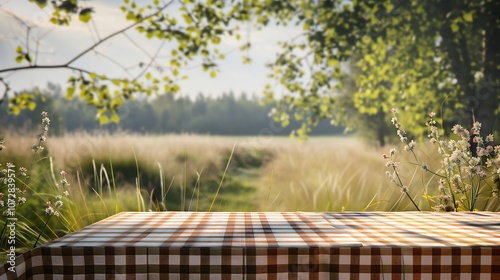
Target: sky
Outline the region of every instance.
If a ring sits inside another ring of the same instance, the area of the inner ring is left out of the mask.
[[[94,9],[92,22],[84,24],[75,17],[70,26],[56,26],[50,23],[51,8],[47,7],[43,10],[27,0],[0,0],[0,69],[19,66],[15,60],[16,54],[15,50],[18,45],[26,46],[26,27],[21,24],[10,14],[14,14],[25,21],[30,27],[31,48],[38,47],[39,53],[36,59],[38,65],[50,65],[64,63],[105,36],[130,24],[125,19],[124,13],[120,10],[121,0],[95,0],[81,3],[86,4]],[[237,95],[243,92],[249,95],[260,95],[266,83],[272,82],[265,76],[270,72],[264,65],[273,61],[279,49],[277,41],[289,39],[301,31],[295,27],[284,27],[271,26],[259,31],[248,24],[242,33],[242,40],[238,41],[232,38],[224,38],[218,48],[227,56],[220,64],[220,71],[216,78],[211,78],[208,72],[203,72],[199,63],[195,62],[181,73],[187,75],[189,79],[182,81],[179,95],[194,97],[201,92],[207,95],[215,96],[232,91]],[[167,61],[170,51],[168,43],[159,48],[162,41],[145,39],[133,31],[127,31],[127,37],[120,35],[100,45],[97,50],[100,54],[90,53],[77,61],[74,65],[94,71],[100,71],[111,77],[132,75],[140,71],[139,62],[146,62],[150,59],[143,53],[144,49],[151,55],[160,49],[158,62]],[[46,69],[13,72],[0,74],[13,90],[28,89],[35,87],[45,88],[48,82],[60,84],[64,88],[71,71]],[[245,40],[250,40],[252,48],[244,53],[238,50]],[[252,64],[242,64],[242,55],[250,56]],[[168,7],[169,12],[176,12],[177,7]],[[138,0],[138,4],[147,3],[149,0]],[[129,69],[124,72],[123,67]],[[0,92],[5,90],[1,87]]]

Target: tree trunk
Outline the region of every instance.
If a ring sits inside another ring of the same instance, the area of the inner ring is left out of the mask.
[[[376,137],[378,142],[381,147],[385,147],[386,143],[385,138],[388,132],[387,128],[386,115],[384,111],[379,109],[378,113],[374,116],[375,123]]]
[[[500,69],[496,68],[500,65],[500,30],[497,23],[500,19],[499,9],[500,5],[500,1],[492,1],[486,4],[486,8],[490,16],[481,18],[482,17],[475,18],[476,26],[484,26],[485,30],[484,46],[483,71],[484,77],[479,83],[475,83],[474,72],[467,45],[472,43],[467,41],[466,27],[459,23],[459,31],[453,32],[451,26],[454,19],[452,15],[459,16],[455,11],[460,11],[463,2],[446,0],[441,2],[440,6],[441,17],[445,20],[439,31],[443,41],[443,46],[451,65],[451,69],[455,76],[462,92],[464,93],[463,103],[465,110],[461,112],[457,112],[456,119],[458,123],[470,128],[474,120],[482,123],[482,136],[493,133],[494,129],[499,130],[499,124],[496,120],[495,113],[499,106],[499,100],[495,88],[500,77]],[[481,32],[481,27],[475,31]],[[479,46],[472,46],[473,49]]]
[[[488,20],[484,33],[484,79],[477,85],[475,94],[479,101],[479,109],[477,113],[478,119],[482,124],[482,134],[485,135],[496,132],[500,132],[500,123],[495,115],[495,111],[499,109],[499,90],[498,90],[500,83],[500,27],[498,23],[500,20],[500,1],[493,1],[485,5],[491,16]]]

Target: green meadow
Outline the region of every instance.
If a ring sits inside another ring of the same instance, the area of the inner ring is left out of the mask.
[[[387,169],[383,155],[389,147],[380,148],[353,137],[315,137],[303,142],[287,137],[233,137],[190,135],[148,135],[117,133],[77,133],[60,137],[49,137],[44,144],[44,150],[35,152],[30,149],[34,141],[32,136],[14,135],[5,138],[5,148],[1,152],[2,162],[13,162],[17,167],[27,167],[28,179],[16,171],[16,185],[19,189],[18,200],[24,197],[27,201],[16,205],[18,251],[21,252],[86,226],[121,211],[412,211],[416,210],[399,187],[392,183],[385,173]],[[438,191],[435,176],[409,164],[400,168],[399,173],[405,178],[410,194],[421,210],[429,211],[437,199]],[[478,199],[478,210],[500,211],[499,199],[486,195]],[[439,159],[432,153],[428,154],[421,152],[418,156],[425,159],[430,168],[439,169]],[[403,151],[401,143],[394,143],[393,147],[399,151],[397,159],[402,163],[412,162],[411,154]],[[423,144],[423,151],[432,151],[431,144]],[[47,210],[50,205],[58,215]],[[57,199],[61,205],[53,206]]]

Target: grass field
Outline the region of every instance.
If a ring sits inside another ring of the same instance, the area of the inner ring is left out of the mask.
[[[303,143],[286,137],[257,137],[253,138],[186,135],[153,136],[118,134],[85,134],[81,133],[58,138],[49,138],[46,143],[47,156],[51,157],[56,170],[65,170],[73,187],[79,184],[99,191],[111,188],[111,170],[113,174],[115,186],[120,193],[135,192],[139,183],[144,198],[159,196],[163,187],[167,209],[206,211],[220,184],[220,191],[212,210],[221,211],[365,211],[414,210],[409,202],[402,198],[397,186],[391,184],[385,173],[387,168],[381,155],[386,152],[387,148],[379,148],[368,145],[354,138],[332,137],[313,138]],[[4,156],[17,162],[27,162],[31,155],[30,147],[33,139],[25,137],[16,137],[15,141],[7,141]],[[430,177],[426,176],[424,181],[414,179],[410,185],[411,193],[418,198],[425,191],[432,193],[427,185]],[[132,205],[120,204],[120,209],[137,209],[137,202]],[[221,180],[228,161],[229,165],[222,185]],[[421,207],[426,209],[425,200],[421,200]],[[414,170],[410,168],[408,172],[412,176]],[[193,208],[198,201],[198,209]]]
[[[284,137],[228,137],[189,135],[166,135],[162,136],[129,134],[81,133],[62,137],[49,137],[45,143],[45,150],[34,154],[30,148],[35,141],[32,136],[6,135],[5,148],[0,154],[0,163],[13,162],[17,167],[29,167],[29,178],[16,177],[19,200],[26,197],[26,203],[15,206],[18,220],[16,250],[21,253],[33,247],[86,226],[121,211],[160,211],[169,210],[192,211],[415,211],[415,207],[397,185],[392,183],[385,172],[389,170],[382,155],[394,146],[398,150],[396,160],[402,163],[399,170],[410,195],[421,210],[430,210],[438,196],[437,178],[412,164],[411,154],[403,151],[399,143],[383,148],[370,145],[351,137],[327,137],[313,138],[303,143]],[[440,164],[430,144],[425,144],[416,154],[433,170],[438,170]],[[478,210],[500,211],[500,200],[485,195],[478,200]],[[47,214],[47,209],[58,204],[56,217]],[[2,238],[0,242],[5,249],[6,239]],[[65,177],[69,185],[61,182]],[[59,173],[63,170],[67,173],[63,176]]]
[[[258,138],[246,138],[188,135],[153,136],[127,135],[87,135],[83,134],[69,137],[49,139],[48,148],[55,161],[62,163],[62,168],[73,174],[79,170],[83,173],[91,174],[90,163],[93,159],[98,167],[102,164],[109,168],[108,163],[111,159],[118,188],[134,188],[138,165],[143,178],[142,187],[150,195],[152,190],[159,191],[160,166],[170,190],[167,196],[167,209],[193,210],[198,182],[200,186],[199,210],[206,210],[220,182],[227,163],[229,167],[219,193],[213,211],[344,211],[387,210],[412,210],[408,203],[395,204],[401,195],[397,187],[389,184],[389,180],[384,173],[387,168],[381,156],[384,150],[371,147],[353,138],[315,138],[303,143],[286,137]],[[233,147],[234,151],[230,158]]]

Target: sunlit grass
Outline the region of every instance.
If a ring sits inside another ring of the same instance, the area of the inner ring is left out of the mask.
[[[214,171],[219,172],[224,168],[224,163],[234,144],[236,153],[244,150],[249,153],[260,150],[266,150],[272,155],[266,164],[259,168],[257,177],[243,179],[258,188],[258,204],[255,210],[284,211],[379,211],[414,210],[407,200],[403,199],[396,186],[391,185],[385,173],[387,169],[381,156],[386,150],[370,146],[354,138],[334,137],[314,138],[304,143],[285,137],[257,137],[253,138],[186,135],[153,136],[131,135],[104,135],[91,136],[83,134],[53,140],[49,145],[66,146],[69,151],[89,141],[79,153],[79,157],[85,157],[83,151],[88,151],[93,157],[105,155],[115,160],[130,158],[134,149],[141,167],[160,163],[165,173],[176,176],[169,176],[169,187],[186,189],[186,177],[192,176],[190,181],[199,183],[198,175],[211,176]],[[433,189],[428,188],[432,184],[431,177],[426,174],[422,175],[410,167],[404,170],[413,179],[408,183],[423,209],[428,209],[426,200],[418,199],[425,193],[433,193]],[[241,170],[231,169],[229,175],[243,176]],[[59,157],[67,158],[68,152],[60,151]],[[182,201],[186,201],[186,197],[189,193],[184,189]],[[429,157],[429,164],[434,164],[432,157]],[[401,161],[409,160],[410,157],[401,159]],[[232,204],[227,201],[222,205]],[[203,188],[196,186],[198,191]]]
[[[404,163],[412,160],[412,155],[403,151],[399,143],[383,148],[371,146],[351,137],[329,137],[313,138],[303,143],[286,137],[257,137],[253,138],[188,135],[86,134],[81,133],[58,138],[49,137],[46,143],[46,150],[36,163],[40,165],[35,178],[44,178],[47,185],[29,184],[29,200],[35,200],[39,205],[32,201],[28,212],[18,211],[19,215],[27,215],[20,225],[20,251],[29,249],[40,234],[39,245],[122,211],[155,211],[176,210],[199,211],[415,211],[414,207],[396,185],[392,184],[385,173],[388,169],[382,156],[390,148],[394,146],[399,150],[396,160]],[[431,210],[430,198],[437,194],[436,177],[411,165],[401,165],[400,171],[409,187],[409,192],[421,210]],[[45,227],[48,215],[44,213],[45,202],[58,192],[55,186],[60,170],[65,170],[70,184],[67,188],[70,195],[64,198],[64,206],[60,208],[60,217],[53,217]],[[7,138],[7,150],[2,151],[2,159],[18,162],[28,162],[32,153],[29,148],[33,141],[27,137],[17,137]],[[423,144],[416,152],[432,169],[437,170],[440,166],[430,145]],[[499,211],[499,202],[490,200],[481,202],[484,207],[488,201],[488,210]]]
[[[389,189],[384,173],[384,166],[376,149],[368,147],[353,138],[319,138],[301,144],[292,140],[281,139],[273,146],[275,157],[266,167],[263,173],[273,174],[268,210],[277,211],[347,211],[384,210],[388,209],[391,201],[397,193]],[[263,183],[269,178],[264,178]],[[269,191],[263,188],[263,192]]]
[[[227,137],[188,135],[172,135],[106,134],[89,134],[81,133],[58,138],[48,138],[47,148],[58,169],[66,169],[83,188],[96,188],[92,203],[101,203],[106,199],[117,199],[116,194],[126,193],[136,200],[129,203],[135,206],[114,204],[98,211],[108,213],[126,209],[148,210],[145,204],[153,205],[151,189],[159,202],[150,210],[176,210],[169,203],[168,197],[174,196],[184,204],[179,209],[204,211],[221,209],[228,210],[237,203],[230,202],[239,200],[238,196],[249,197],[254,201],[253,207],[249,204],[236,210],[255,211],[259,210],[278,211],[389,211],[416,210],[395,185],[391,184],[385,173],[388,169],[382,156],[392,146],[400,150],[398,161],[404,163],[412,160],[411,155],[405,153],[399,143],[383,148],[371,146],[351,137],[319,137],[302,143],[286,137]],[[430,203],[423,195],[436,193],[436,178],[409,164],[401,167],[410,189],[410,193],[422,210],[430,210]],[[220,194],[219,208],[212,199],[213,191],[226,188],[220,180],[234,145],[233,163],[227,171],[228,176],[239,179],[239,183],[256,189],[257,193],[242,192]],[[435,170],[439,169],[439,162],[434,153],[432,144],[422,146],[416,152]],[[93,173],[100,174],[90,179],[81,167],[91,161]],[[21,137],[10,150],[23,150],[17,146],[30,143]],[[264,162],[256,168],[245,166],[254,161],[253,156]],[[126,177],[133,179],[139,176],[151,181],[122,180]],[[103,195],[103,189],[114,195]],[[123,169],[125,164],[132,169]],[[200,197],[211,203],[200,201]],[[128,200],[119,199],[121,203]]]

